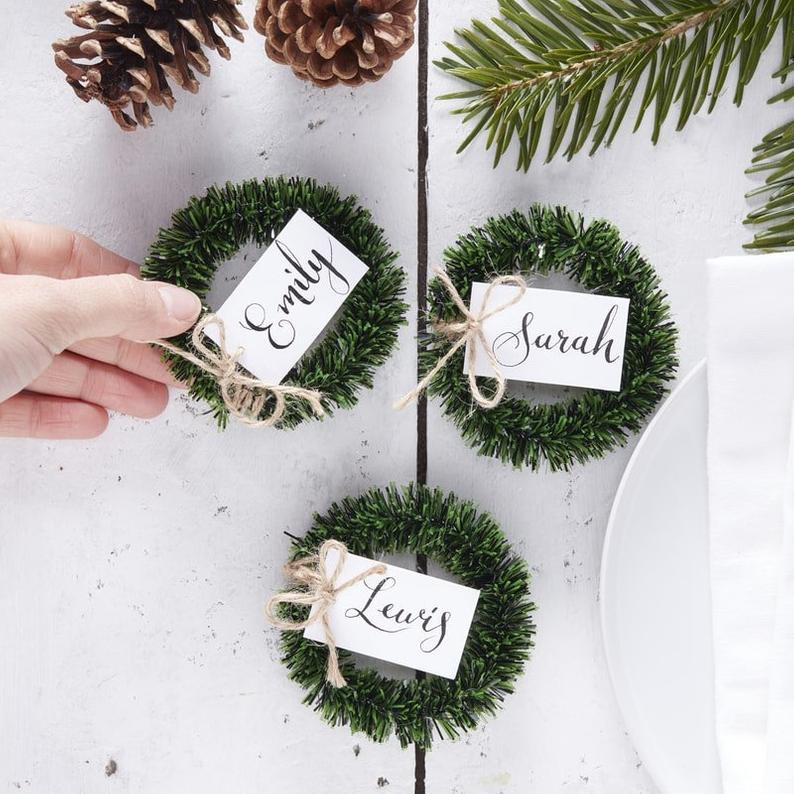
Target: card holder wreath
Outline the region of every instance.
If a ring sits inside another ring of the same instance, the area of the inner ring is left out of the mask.
[[[427,389],[428,394],[440,398],[443,411],[478,453],[518,467],[562,469],[600,457],[624,442],[629,434],[638,431],[667,391],[677,369],[677,332],[656,272],[637,247],[623,240],[615,227],[602,219],[586,224],[583,218],[565,208],[533,205],[528,211],[493,218],[459,238],[445,253],[445,271],[438,271],[429,288],[429,337],[420,345],[420,364],[425,378],[395,406],[404,407]],[[509,393],[507,378],[590,388],[559,403],[534,403]],[[529,288],[529,283],[556,272],[571,278],[590,295]]]
[[[533,647],[535,630],[528,564],[516,555],[494,519],[469,502],[420,484],[401,488],[375,489],[332,505],[325,515],[317,515],[306,536],[294,540],[285,572],[294,588],[271,598],[266,611],[271,623],[282,630],[282,658],[291,678],[305,690],[304,704],[311,705],[332,726],[346,725],[380,743],[394,734],[403,747],[413,744],[428,749],[435,739],[455,739],[498,711],[506,695],[511,694]],[[455,583],[385,564],[382,556],[399,553],[422,554],[454,577]],[[350,651],[428,672],[429,676],[404,680],[389,677],[354,659]]]
[[[217,313],[207,307],[193,330],[173,340],[158,342],[175,376],[188,384],[191,396],[207,403],[222,430],[232,416],[246,425],[291,428],[310,418],[320,418],[338,408],[354,407],[361,388],[371,388],[374,370],[386,361],[396,344],[399,326],[405,323],[405,276],[383,232],[353,197],[342,198],[335,188],[300,178],[271,178],[211,187],[203,197],[195,197],[172,217],[172,226],[162,230],[150,250],[143,269],[144,278],[169,282],[193,291],[205,302],[218,268],[249,242],[268,247]]]

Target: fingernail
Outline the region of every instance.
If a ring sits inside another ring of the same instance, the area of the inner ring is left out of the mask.
[[[193,293],[188,290],[171,285],[163,285],[158,288],[162,300],[166,308],[167,313],[171,318],[180,322],[188,322],[196,319],[201,309],[201,304],[199,298]]]

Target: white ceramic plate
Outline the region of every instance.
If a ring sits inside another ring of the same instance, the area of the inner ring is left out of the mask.
[[[707,400],[706,367],[703,361],[676,389],[649,426],[630,461],[617,494],[607,530],[601,574],[601,611],[607,658],[615,692],[633,742],[642,761],[663,794],[720,794],[718,754],[714,737],[713,670],[709,581],[706,452]]]

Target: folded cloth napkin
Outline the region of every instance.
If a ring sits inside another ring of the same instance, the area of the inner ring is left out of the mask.
[[[767,790],[768,794],[791,794],[794,790],[794,463],[794,446],[790,445],[784,512],[784,532],[772,661],[769,696]]]
[[[708,262],[708,379],[709,401],[708,463],[717,736],[722,768],[724,794],[791,794],[794,790],[794,529],[791,518],[794,477],[790,463],[794,396],[794,254],[774,254],[765,256],[720,258]]]

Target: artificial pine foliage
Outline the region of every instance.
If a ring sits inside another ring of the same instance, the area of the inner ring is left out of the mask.
[[[763,205],[749,213],[745,223],[752,226],[764,226],[745,247],[750,250],[766,251],[788,250],[794,247],[794,122],[788,122],[765,136],[763,140],[755,149],[753,164],[748,173],[769,172],[764,184],[748,193],[748,198],[762,196],[765,200]]]
[[[537,155],[545,125],[548,139],[547,161],[562,151],[569,159],[588,145],[591,153],[603,145],[609,145],[631,112],[633,97],[638,97],[633,129],[637,130],[648,112],[652,117],[652,137],[655,143],[670,112],[677,109],[677,129],[682,129],[692,115],[705,108],[710,112],[731,82],[734,103],[741,104],[744,90],[755,73],[761,55],[782,26],[786,43],[783,64],[787,66],[794,19],[794,0],[499,0],[500,16],[494,18],[491,25],[475,20],[470,28],[458,31],[462,44],[446,44],[453,56],[437,61],[438,66],[472,85],[468,90],[446,95],[464,102],[455,112],[474,127],[461,146],[461,150],[482,132],[498,163],[514,140],[518,145],[518,168],[526,170]],[[736,63],[735,80],[729,74]]]
[[[308,351],[288,375],[283,384],[320,392],[326,413],[355,406],[362,388],[371,388],[375,369],[386,361],[396,344],[399,327],[405,323],[405,273],[396,263],[397,255],[390,247],[383,231],[372,222],[370,212],[359,206],[354,196],[342,198],[336,189],[310,179],[278,177],[210,187],[203,197],[193,197],[184,208],[174,213],[171,227],[162,229],[150,249],[141,273],[144,278],[172,283],[191,290],[205,301],[217,270],[248,242],[268,246],[300,208],[367,264],[369,270],[355,288],[321,342]],[[229,412],[216,379],[174,353],[163,353],[177,379],[188,382],[191,396],[208,404],[221,430],[227,426]],[[287,412],[277,427],[287,430],[316,416],[306,401],[287,398]],[[192,352],[190,331],[169,341]],[[262,416],[269,416],[274,408],[272,399],[263,407]]]
[[[456,679],[451,680],[429,675],[420,679],[394,680],[357,664],[349,653],[340,650],[339,663],[348,686],[337,690],[326,681],[327,646],[304,639],[302,632],[283,632],[281,646],[289,676],[307,692],[303,702],[312,706],[326,722],[334,726],[348,725],[353,733],[362,732],[374,741],[382,742],[394,735],[403,747],[413,744],[428,749],[436,738],[453,739],[476,728],[484,718],[495,715],[507,694],[511,694],[534,645],[535,628],[532,617],[535,606],[530,599],[530,577],[526,562],[514,553],[495,520],[467,501],[422,485],[374,490],[335,503],[324,516],[317,515],[309,532],[291,545],[291,560],[313,555],[327,539],[343,541],[351,553],[374,559],[401,552],[426,555],[465,585],[482,591]],[[308,606],[281,605],[282,617],[293,622],[307,619]]]
[[[149,104],[165,106],[170,110],[176,102],[168,80],[195,94],[200,88],[193,69],[208,76],[211,68],[203,48],[215,50],[226,60],[231,56],[224,36],[242,40],[242,33],[248,26],[236,7],[242,0],[90,0],[71,7],[65,12],[77,26],[91,32],[56,41],[53,45],[56,65],[66,74],[67,81],[79,98],[86,102],[96,99],[105,104],[122,130],[129,131],[152,125]],[[131,107],[133,116],[126,112]]]
[[[761,227],[753,240],[745,246],[748,250],[771,251],[794,249],[794,120],[768,133],[756,148],[752,165],[748,170],[748,174],[765,176],[764,183],[746,195],[751,200],[762,199],[762,204],[749,213],[745,223],[754,227]],[[778,74],[785,80],[794,67],[794,36],[787,38],[786,43],[792,64]],[[794,88],[788,88],[773,97],[769,103],[786,101],[794,96]]]
[[[265,37],[265,50],[268,56],[277,63],[289,65],[297,76],[324,88],[340,84],[357,86],[380,79],[413,44],[417,0],[258,0],[254,24],[255,29]]]

